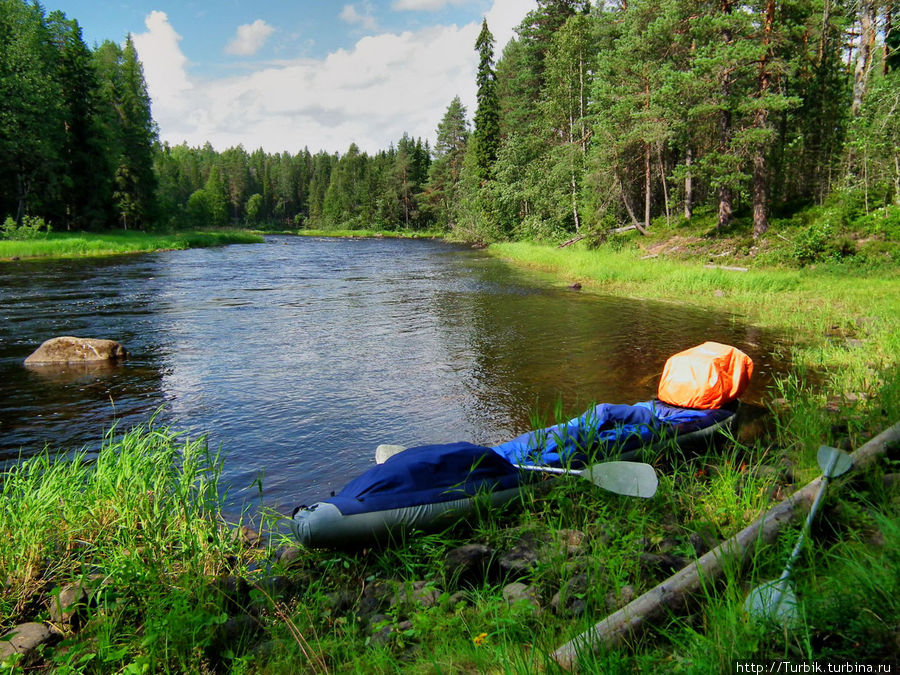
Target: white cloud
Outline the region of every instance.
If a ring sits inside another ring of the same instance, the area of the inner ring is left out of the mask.
[[[349,24],[360,26],[363,30],[371,32],[377,30],[377,23],[372,13],[373,8],[370,2],[365,2],[361,4],[362,10],[357,9],[357,6],[349,4],[344,6],[339,16],[341,20]]]
[[[237,29],[236,35],[226,46],[225,50],[228,54],[247,56],[252,55],[259,51],[265,43],[269,37],[276,29],[261,19],[258,19],[250,24],[240,25]]]
[[[436,11],[448,5],[460,5],[468,0],[394,0],[391,6],[393,10],[424,11]]]
[[[193,87],[186,73],[187,60],[178,45],[182,38],[170,25],[166,13],[159,11],[153,11],[144,19],[147,32],[133,35],[133,42],[142,62],[149,93],[154,104],[153,108],[154,116],[157,112],[157,102],[164,106],[166,102],[181,100]]]
[[[261,147],[270,152],[309,150],[345,151],[352,141],[369,154],[383,149],[406,133],[433,141],[435,129],[452,98],[458,94],[472,115],[475,108],[475,73],[478,58],[473,46],[480,27],[480,19],[463,26],[439,25],[398,34],[387,33],[363,37],[350,49],[338,50],[321,59],[301,59],[271,63],[251,73],[203,81],[186,75],[187,61],[181,52],[177,35],[162,12],[153,12],[147,19],[147,32],[134,37],[153,101],[153,113],[165,141],[199,146],[208,141],[219,150],[240,144],[249,149]],[[496,0],[486,17],[497,42],[499,52],[525,14],[535,6],[535,0]]]

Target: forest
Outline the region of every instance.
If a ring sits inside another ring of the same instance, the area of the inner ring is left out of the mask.
[[[241,145],[223,150],[160,143],[140,63],[129,35],[123,47],[109,41],[92,49],[84,43],[78,21],[21,0],[0,0],[0,217],[39,217],[57,229],[180,229],[233,225],[275,229],[337,229],[426,230],[469,241],[525,240],[559,241],[578,235],[600,240],[623,225],[646,231],[661,222],[671,224],[705,214],[720,232],[740,225],[757,238],[783,219],[815,204],[840,203],[841,226],[867,219],[895,225],[900,216],[900,95],[898,9],[892,0],[766,0],[751,2],[681,0],[593,3],[588,0],[540,0],[517,28],[515,37],[500,52],[486,22],[473,46],[478,55],[476,110],[469,112],[456,96],[437,123],[435,144],[403,134],[391,147],[370,155],[351,143],[345,153],[247,151]]]

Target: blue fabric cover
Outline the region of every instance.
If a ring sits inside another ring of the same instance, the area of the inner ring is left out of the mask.
[[[699,410],[674,407],[655,400],[630,405],[602,404],[567,422],[527,433],[492,448],[513,464],[533,464],[555,466],[579,466],[634,449],[644,444],[680,433],[685,433],[712,425],[732,415],[733,411],[725,409]]]
[[[510,489],[519,486],[521,471],[491,449],[465,442],[449,444],[420,446],[408,449],[389,458],[384,463],[373,467],[345,486],[336,496],[322,500],[334,504],[345,515],[450,501],[474,495],[480,491]]]

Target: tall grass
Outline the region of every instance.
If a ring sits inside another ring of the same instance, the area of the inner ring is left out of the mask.
[[[140,232],[75,233],[53,232],[46,239],[23,240],[0,240],[0,260],[14,258],[67,258],[109,255],[160,250],[177,250],[195,247],[206,247],[240,243],[262,243],[262,236],[237,230],[209,232],[182,232],[171,234],[160,234]]]
[[[214,640],[215,628],[227,618],[227,600],[214,584],[215,577],[228,571],[238,547],[220,520],[219,457],[209,452],[204,440],[183,440],[169,430],[148,425],[114,438],[111,432],[97,455],[82,452],[70,458],[54,458],[48,450],[3,472],[0,500],[0,566],[6,578],[0,589],[0,625],[4,629],[43,613],[48,602],[65,586],[75,584],[87,589],[91,599],[83,601],[87,615],[77,643],[58,657],[60,665],[84,658],[105,664],[99,671],[138,667],[153,672],[198,669],[206,657],[204,650]]]

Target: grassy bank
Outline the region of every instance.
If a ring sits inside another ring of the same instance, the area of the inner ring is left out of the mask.
[[[573,477],[544,482],[503,511],[485,509],[467,522],[437,534],[419,535],[388,549],[351,552],[296,550],[276,531],[260,545],[221,521],[217,459],[203,445],[149,425],[109,441],[97,457],[55,462],[45,453],[2,475],[0,530],[12,534],[0,541],[0,564],[7,574],[0,592],[0,634],[29,620],[51,627],[56,634],[28,657],[12,656],[0,671],[24,667],[57,672],[412,673],[561,673],[549,656],[561,644],[735,532],[792,487],[791,468],[767,445],[732,442],[694,456],[668,450],[651,459],[660,471],[660,492],[650,501],[614,496]],[[786,532],[776,545],[759,549],[750,569],[729,568],[723,581],[709,584],[689,610],[675,613],[632,641],[582,658],[581,672],[731,672],[735,660],[787,659],[795,663],[818,660],[895,664],[900,607],[900,482],[884,480],[892,465],[886,462],[864,477],[841,481],[841,500],[829,499],[819,527],[796,567],[795,585],[803,604],[803,624],[795,630],[774,629],[750,622],[741,608],[749,588],[778,576],[797,531]],[[482,557],[468,567],[451,567],[453,552],[474,543]]]
[[[235,230],[203,232],[181,232],[169,234],[123,231],[101,233],[75,232],[53,232],[43,238],[23,240],[0,240],[0,260],[35,258],[71,258],[110,255],[161,250],[174,250],[242,243],[262,243],[262,237],[248,232]]]

